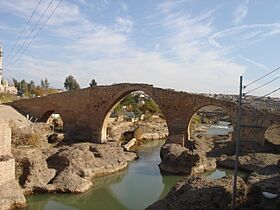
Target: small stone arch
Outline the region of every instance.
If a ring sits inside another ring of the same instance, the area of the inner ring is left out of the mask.
[[[211,106],[215,107],[220,108],[229,116],[229,119],[232,126],[234,123],[234,114],[229,108],[229,107],[219,104],[213,103],[207,103],[202,105],[201,105],[192,110],[191,114],[187,122],[187,128],[185,134],[185,140],[189,140],[191,135],[191,123],[196,113],[200,110],[205,107],[209,107]]]
[[[45,111],[44,114],[43,113],[39,120],[39,122],[45,122],[46,123],[51,115],[56,112],[54,111],[56,110],[47,110],[49,111]]]
[[[161,105],[157,99],[157,98],[153,96],[152,92],[148,90],[144,90],[140,88],[138,89],[133,89],[135,88],[128,90],[122,92],[116,96],[116,97],[112,102],[105,110],[102,121],[101,127],[99,133],[100,131],[100,138],[101,142],[106,142],[107,140],[107,129],[108,121],[109,117],[114,109],[125,97],[134,92],[142,92],[147,95],[153,100],[154,100],[163,114],[163,117],[164,115],[168,128],[168,122],[165,114],[163,109],[162,109]]]
[[[43,115],[40,118],[38,122],[42,122],[46,123],[51,124],[52,129],[55,131],[62,132],[63,130],[63,118],[60,113],[54,110],[47,110],[49,111],[45,111]],[[58,116],[57,115],[58,121],[57,119],[55,124],[53,120],[52,122],[49,121],[51,117],[53,114],[57,114]]]
[[[266,143],[267,143],[280,146],[280,123],[275,123],[265,129],[264,136],[264,137],[266,141]]]

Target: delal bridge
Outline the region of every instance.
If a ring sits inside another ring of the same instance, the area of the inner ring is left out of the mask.
[[[38,119],[38,122],[46,122],[52,113],[59,113],[63,120],[65,134],[80,140],[92,141],[101,143],[106,141],[107,122],[113,108],[126,96],[132,92],[137,91],[142,91],[154,99],[165,117],[169,132],[167,142],[172,143],[178,143],[184,146],[184,140],[189,139],[190,135],[189,124],[194,114],[202,107],[212,105],[220,107],[228,114],[231,119],[234,128],[233,135],[233,141],[235,139],[236,127],[237,104],[229,101],[220,100],[205,96],[167,89],[158,88],[151,85],[143,84],[129,84],[125,83],[105,86],[99,86],[59,93],[31,99],[24,99],[12,102],[11,105],[23,114],[32,116]],[[267,128],[273,124],[280,123],[280,116],[278,115],[259,111],[252,108],[242,108],[241,135],[241,141],[255,141],[264,144],[264,135]]]

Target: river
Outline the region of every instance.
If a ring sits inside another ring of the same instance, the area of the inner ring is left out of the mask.
[[[110,175],[94,179],[94,187],[88,192],[80,194],[44,194],[27,196],[28,207],[25,209],[32,210],[143,210],[149,205],[162,198],[168,193],[173,184],[174,184],[182,177],[173,175],[161,174],[158,165],[160,162],[160,158],[159,154],[161,146],[164,144],[164,141],[153,141],[140,146],[138,150],[139,159],[136,160],[130,163],[127,169]],[[231,171],[227,171],[223,169],[218,169],[213,173],[204,174],[210,178],[219,178],[223,176],[227,173],[231,173]],[[226,128],[214,127],[209,130],[211,134],[220,132]]]

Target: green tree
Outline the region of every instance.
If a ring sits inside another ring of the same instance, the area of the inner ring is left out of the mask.
[[[47,78],[43,79],[45,80],[41,80],[41,87],[44,88],[48,89],[50,84],[51,83],[49,83]]]
[[[13,82],[15,87],[19,90],[19,84],[18,80],[17,80],[14,78],[12,78]]]
[[[28,96],[34,95],[35,93],[35,87],[36,89],[35,83],[32,79],[28,85],[27,84],[28,90]]]
[[[89,83],[90,87],[98,86],[97,85],[97,81],[96,83],[95,79],[92,79],[90,85]]]
[[[66,77],[64,84],[64,87],[67,88],[65,89],[69,91],[70,90],[80,89],[80,87],[78,83],[75,78],[71,75],[67,76],[69,77]]]

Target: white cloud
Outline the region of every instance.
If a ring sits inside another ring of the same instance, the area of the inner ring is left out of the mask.
[[[220,92],[235,93],[237,88],[239,75],[245,72],[246,68],[226,58],[220,53],[209,47],[208,38],[213,31],[212,22],[214,10],[204,11],[198,15],[190,13],[173,10],[174,6],[179,7],[181,3],[188,2],[185,0],[177,1],[168,1],[161,6],[162,12],[158,17],[154,17],[154,21],[159,28],[167,32],[163,37],[157,37],[156,42],[151,44],[153,50],[148,50],[140,45],[135,45],[130,38],[130,33],[133,29],[134,23],[130,17],[118,16],[112,24],[100,24],[88,19],[83,15],[78,7],[68,2],[61,7],[64,11],[63,15],[58,13],[50,23],[48,28],[52,36],[69,40],[70,43],[48,46],[46,50],[55,52],[61,58],[56,58],[52,60],[34,55],[32,57],[25,55],[23,60],[18,64],[17,69],[29,69],[25,74],[31,79],[35,77],[38,81],[44,77],[48,77],[53,86],[62,87],[65,77],[69,74],[73,74],[83,87],[87,86],[91,78],[95,78],[99,84],[109,84],[121,82],[135,82],[150,83],[160,87],[166,87],[181,90],[201,92]],[[36,49],[44,50],[44,47],[40,48],[40,42]],[[64,15],[66,20],[60,20]]]
[[[117,31],[129,33],[132,30],[133,26],[133,21],[128,17],[116,17],[115,19],[116,25],[115,23],[115,28]]]
[[[215,33],[208,38],[209,43],[214,46],[220,48],[224,48],[245,47],[249,45],[276,35],[280,34],[280,23],[273,23],[271,24],[259,24],[243,25],[229,28]],[[222,43],[222,39],[226,40],[223,45]]]
[[[259,68],[264,69],[262,70],[268,71],[269,69],[264,65],[260,63],[248,58],[243,56],[239,56],[240,59],[241,57],[241,59],[246,61],[258,67]]]
[[[234,12],[234,22],[235,24],[239,24],[246,16],[248,12],[249,1],[251,0],[244,0],[237,8]]]

